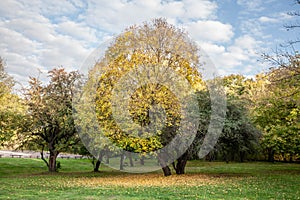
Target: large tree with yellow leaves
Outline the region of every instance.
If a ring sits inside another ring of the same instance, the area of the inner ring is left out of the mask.
[[[192,120],[198,120],[195,112],[198,108],[198,104],[189,103],[194,97],[194,93],[205,88],[204,84],[198,71],[200,65],[197,46],[192,42],[184,31],[169,24],[163,19],[156,19],[151,22],[138,26],[129,27],[112,42],[102,59],[90,71],[90,75],[86,86],[93,85],[96,89],[95,95],[89,94],[87,89],[84,96],[95,100],[95,107],[97,122],[100,126],[104,136],[117,148],[144,156],[148,154],[157,156],[165,175],[171,175],[168,165],[172,159],[176,158],[176,163],[173,163],[178,174],[182,174],[187,160],[186,150],[193,140],[193,136],[189,135],[189,131],[183,131],[198,127],[189,127],[192,122],[188,121],[187,115],[193,115]],[[175,142],[176,146],[172,151],[164,150],[178,134],[181,142]],[[93,144],[108,148],[104,138],[99,137],[94,133],[99,140]],[[78,109],[89,109],[84,104]]]

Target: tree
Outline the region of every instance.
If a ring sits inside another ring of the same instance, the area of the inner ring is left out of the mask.
[[[248,79],[241,75],[231,75],[223,78],[224,85],[226,89],[227,95],[227,111],[225,123],[222,136],[220,137],[219,144],[222,144],[221,147],[224,151],[223,152],[226,162],[229,160],[229,156],[231,156],[231,160],[235,160],[236,155],[242,163],[245,160],[247,155],[255,154],[258,150],[259,144],[259,140],[261,137],[261,133],[255,126],[251,120],[250,109],[251,111],[251,103],[250,90],[252,86],[252,79]]]
[[[5,94],[6,93],[11,93],[12,91],[12,89],[14,85],[14,81],[12,77],[8,75],[5,71],[5,64],[4,60],[0,57],[0,94],[1,96]]]
[[[80,82],[78,81],[81,75],[75,71],[68,73],[62,68],[54,69],[48,72],[48,76],[51,80],[47,85],[43,85],[39,79],[31,77],[29,83],[29,87],[25,91],[25,98],[28,108],[28,122],[29,126],[26,135],[28,138],[25,142],[38,144],[41,148],[41,157],[47,165],[50,172],[54,172],[57,171],[57,166],[56,159],[61,151],[66,151],[74,146],[79,141],[79,137],[76,135],[76,131],[72,114],[72,99],[76,90],[79,86]],[[43,150],[49,150],[50,154],[48,162],[43,156]]]
[[[289,39],[288,45],[282,45],[283,47],[287,47],[291,49],[285,49],[275,52],[275,55],[263,55],[266,61],[270,63],[272,67],[266,75],[266,82],[265,87],[267,88],[266,93],[261,95],[260,102],[262,106],[258,106],[255,111],[255,115],[256,122],[260,128],[264,133],[262,144],[268,155],[268,161],[274,161],[275,157],[286,160],[288,156],[291,161],[299,156],[299,97],[300,99],[299,90],[300,73],[299,66],[300,60],[299,50],[297,50],[299,43],[299,38],[294,39]],[[289,31],[298,30],[300,26],[298,22],[284,26]],[[293,11],[288,13],[290,15],[294,17],[300,17],[299,11]],[[300,0],[294,0],[296,6],[300,5]]]
[[[262,93],[258,102],[258,105],[255,110],[255,122],[264,133],[262,144],[268,155],[268,161],[274,161],[274,156],[281,157],[285,160],[288,156],[291,161],[300,154],[299,149],[300,139],[299,135],[300,131],[300,101],[299,103],[300,95],[300,64],[299,55],[289,56],[289,64],[283,64],[276,68],[271,69],[266,75],[266,89],[263,95]]]
[[[89,70],[87,82],[86,80],[81,89],[75,94],[73,101],[73,113],[76,127],[79,133],[81,139],[82,149],[87,150],[89,155],[93,157],[93,162],[94,172],[98,172],[101,164],[105,155],[108,157],[112,152],[117,150],[110,144],[107,138],[101,134],[101,130],[98,129],[99,125],[95,115],[95,109],[94,104],[96,100],[96,95],[95,91],[98,84],[97,80],[99,72],[98,73],[98,68],[93,68]],[[106,159],[109,161],[109,158]]]
[[[251,122],[248,114],[246,109],[242,106],[229,101],[227,101],[227,111],[226,118],[222,134],[219,139],[218,144],[217,142],[216,148],[226,161],[227,162],[231,160],[237,160],[236,157],[238,157],[238,160],[242,162],[247,158],[247,156],[255,154],[259,145],[260,133]]]
[[[214,148],[205,158],[211,161],[220,158],[227,161],[234,160],[243,161],[256,152],[259,145],[260,132],[254,126],[250,119],[249,107],[248,106],[250,100],[249,97],[249,87],[250,80],[240,75],[231,75],[215,79],[224,85],[227,95],[226,117],[222,131],[217,143]],[[190,158],[195,159],[205,136],[207,134],[211,112],[211,100],[209,96],[209,91],[201,91],[197,93],[201,113],[200,124],[197,136],[194,142],[194,146],[190,150]]]
[[[19,135],[22,131],[22,126],[26,108],[23,103],[21,98],[17,95],[13,93],[14,81],[12,77],[8,75],[5,71],[5,66],[4,62],[2,58],[0,58],[0,145],[9,148],[16,148],[20,145],[18,139],[17,139]]]
[[[181,113],[180,109],[185,109],[194,110],[186,104],[181,104],[183,99],[189,103],[189,98],[193,98],[184,87],[189,84],[193,91],[201,90],[205,87],[200,75],[197,70],[199,63],[196,46],[187,36],[182,30],[177,29],[162,19],[156,19],[151,23],[145,23],[141,26],[133,26],[129,28],[115,40],[106,52],[104,58],[95,65],[94,69],[98,70],[96,77],[92,78],[92,82],[97,84],[97,92],[94,98],[96,102],[96,113],[98,122],[104,135],[116,146],[123,150],[143,155],[154,152],[157,156],[165,175],[170,175],[171,171],[168,165],[172,158],[177,158],[186,157],[183,151],[185,145],[193,138],[180,131],[180,123],[184,120],[185,116]],[[162,151],[163,147],[167,146],[179,133],[187,141],[182,141],[182,147],[179,145],[175,151]],[[171,87],[181,87],[180,94],[175,94]],[[151,82],[149,77],[156,77],[155,81]],[[129,94],[128,98],[122,98]],[[182,169],[180,173],[185,173]]]

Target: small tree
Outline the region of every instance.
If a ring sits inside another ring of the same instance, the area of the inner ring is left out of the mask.
[[[66,151],[78,142],[79,140],[76,134],[76,131],[72,114],[72,99],[75,92],[78,87],[80,75],[78,72],[74,71],[68,73],[62,68],[54,69],[48,72],[48,76],[51,80],[47,85],[43,85],[39,79],[30,77],[29,88],[25,89],[25,97],[28,108],[28,123],[29,125],[27,134],[28,139],[24,142],[29,143],[37,143],[41,148],[41,157],[47,165],[50,172],[55,172],[57,169],[56,159],[61,151]],[[44,157],[43,152],[45,149],[49,150],[50,154],[48,162]]]

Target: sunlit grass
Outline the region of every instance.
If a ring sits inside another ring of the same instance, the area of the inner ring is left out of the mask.
[[[207,162],[193,161],[188,163],[186,175],[173,175],[169,177],[164,177],[161,171],[144,174],[131,174],[114,170],[107,167],[103,166],[100,173],[96,173],[92,172],[92,163],[88,160],[61,159],[62,168],[60,172],[52,174],[46,172],[45,164],[41,160],[33,159],[0,158],[0,199],[113,199],[300,199],[300,164],[274,163],[237,163]]]

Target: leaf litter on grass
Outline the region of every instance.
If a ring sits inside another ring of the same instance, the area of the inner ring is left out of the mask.
[[[111,186],[134,187],[160,187],[181,186],[195,186],[208,185],[221,184],[223,183],[222,178],[212,178],[211,176],[199,174],[174,175],[167,177],[165,177],[159,174],[129,174],[127,175],[123,175],[103,177],[99,177],[85,178],[85,177],[74,179],[74,184],[78,186],[92,187],[105,186]]]

